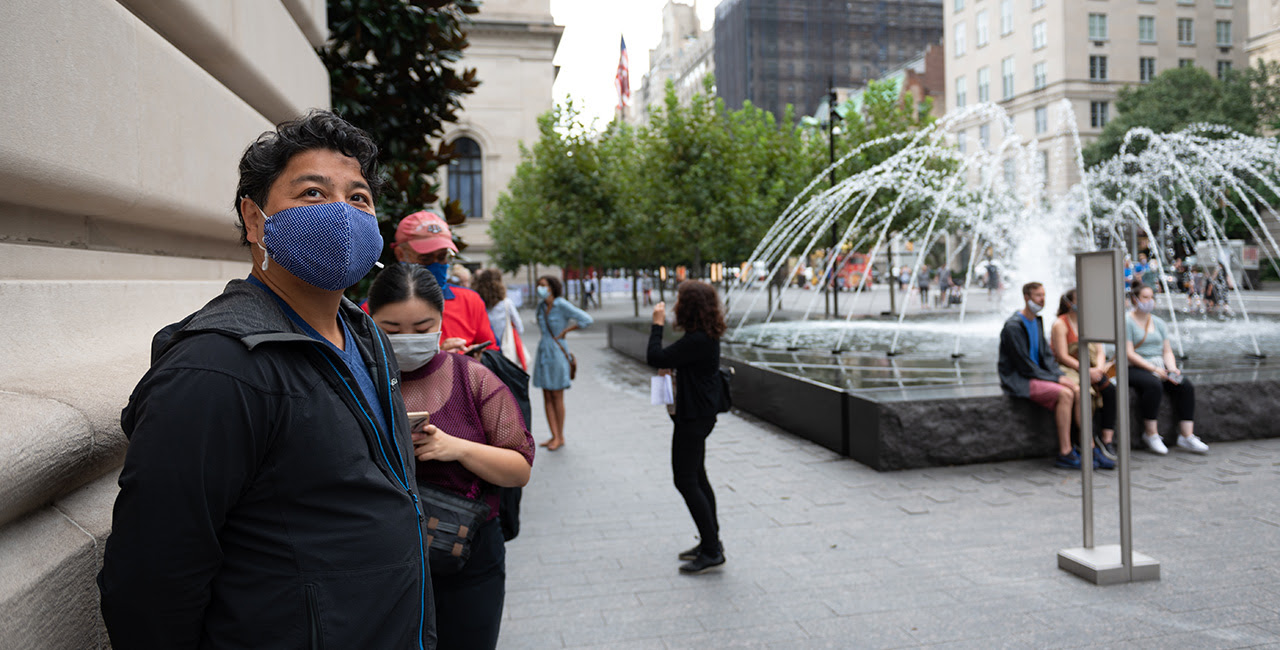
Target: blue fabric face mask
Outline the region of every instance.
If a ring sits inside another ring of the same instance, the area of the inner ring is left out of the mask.
[[[540,285],[535,288],[535,292],[538,298],[545,300],[550,294],[549,289],[545,286]]]
[[[450,300],[454,298],[454,294],[448,284],[447,278],[450,266],[446,263],[432,263],[424,266],[434,277],[441,288],[446,300]]]
[[[282,210],[268,217],[258,208],[265,218],[263,237],[258,245],[265,252],[261,268],[265,271],[273,257],[280,266],[308,284],[329,291],[338,291],[354,285],[371,269],[381,253],[383,240],[375,217],[343,201],[325,204],[301,206]]]

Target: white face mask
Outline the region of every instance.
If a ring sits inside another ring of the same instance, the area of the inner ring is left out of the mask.
[[[1027,310],[1034,314],[1039,314],[1043,310],[1044,306],[1036,303],[1029,299],[1026,302],[1026,306]]]
[[[400,368],[401,372],[411,372],[419,369],[426,365],[438,352],[441,332],[432,333],[396,334],[387,335]]]

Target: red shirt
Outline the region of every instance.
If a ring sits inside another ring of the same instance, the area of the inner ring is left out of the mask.
[[[487,341],[492,343],[490,349],[499,350],[496,338],[492,330],[483,299],[473,290],[453,285],[449,286],[455,298],[445,300],[442,328],[442,340],[452,338],[463,338],[468,346]]]

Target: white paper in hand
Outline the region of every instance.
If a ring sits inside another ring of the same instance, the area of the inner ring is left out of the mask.
[[[671,375],[663,375],[651,377],[651,405],[669,405],[674,403]]]

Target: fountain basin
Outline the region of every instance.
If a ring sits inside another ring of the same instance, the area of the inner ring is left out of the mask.
[[[881,353],[831,355],[815,351],[781,351],[727,344],[722,352],[723,365],[735,367],[733,386],[735,408],[770,422],[790,432],[881,471],[1029,458],[1050,458],[1056,451],[1056,438],[1052,414],[1028,401],[1004,396],[994,372],[994,349],[988,359],[887,358]],[[1274,405],[1280,402],[1280,367],[1260,362],[1218,359],[1208,368],[1187,370],[1197,392],[1197,434],[1207,442],[1279,437],[1280,424],[1274,417]],[[609,343],[614,349],[643,362],[648,339],[647,323],[614,323],[609,326]],[[1160,430],[1171,442],[1177,428],[1167,399],[1160,412]],[[1135,411],[1130,414],[1134,441],[1142,428]],[[860,377],[855,388],[841,373]]]

